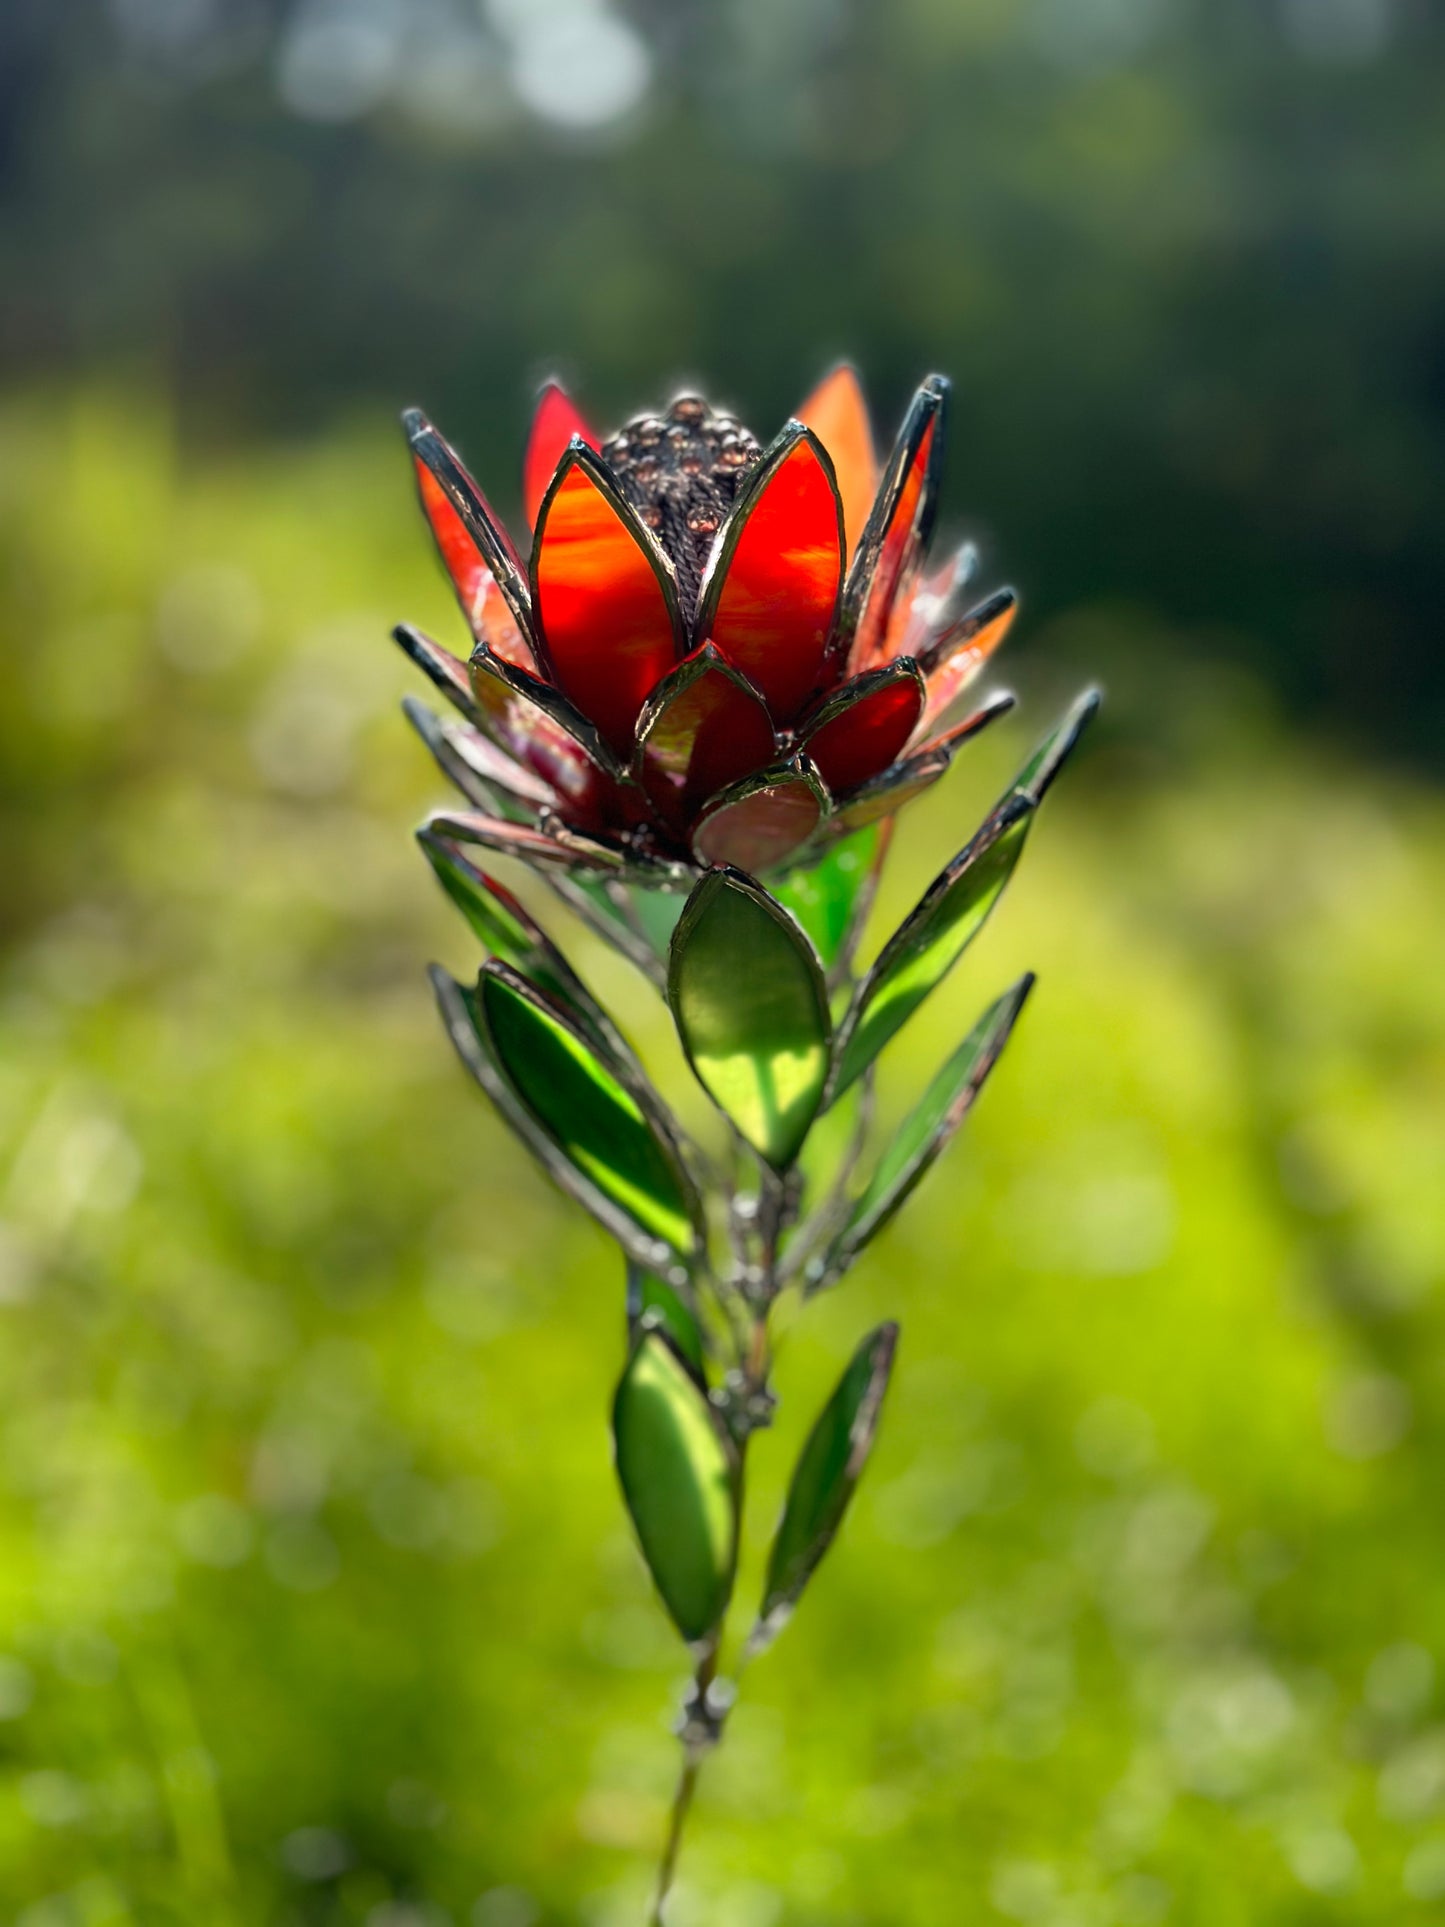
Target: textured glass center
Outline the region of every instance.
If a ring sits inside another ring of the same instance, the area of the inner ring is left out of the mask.
[[[683,611],[691,619],[696,609],[700,579],[716,535],[732,505],[742,476],[760,459],[761,449],[755,436],[730,415],[715,413],[701,397],[685,394],[674,401],[664,415],[643,415],[625,424],[601,449],[643,522],[654,532],[676,569]]]

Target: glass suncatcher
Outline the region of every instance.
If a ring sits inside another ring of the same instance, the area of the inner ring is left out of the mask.
[[[1013,705],[1001,692],[970,706],[967,693],[1015,614],[1009,589],[973,601],[970,547],[930,571],[949,386],[938,376],[921,384],[881,474],[858,378],[844,365],[828,375],[769,447],[693,394],[600,439],[556,384],[543,390],[524,456],[524,499],[536,535],[525,561],[452,449],[418,411],[404,417],[423,508],[472,635],[465,661],[407,624],[395,637],[462,717],[453,721],[408,698],[405,711],[465,805],[432,815],[418,835],[439,879],[488,953],[474,984],[432,970],[443,1019],[462,1062],[547,1173],[615,1238],[624,1256],[626,1354],[612,1409],[617,1472],[643,1557],[695,1669],[679,1725],[683,1759],[651,1917],[661,1922],[700,1765],[721,1738],[732,1696],[717,1671],[734,1588],[747,1451],[774,1411],[768,1316],[784,1290],[810,1296],[836,1283],[957,1133],[1006,1043],[1034,982],[1027,974],[993,999],[881,1147],[874,1142],[872,1091],[876,1060],[976,937],[1008,883],[1042,799],[1099,703],[1088,690],[1037,748],[980,826],[862,972],[853,961],[898,810],[941,777],[961,745]],[[872,1449],[899,1333],[891,1321],[866,1334],[802,1447],[740,1654],[754,1656],[780,1633],[838,1531]],[[687,1061],[728,1127],[721,1158],[683,1132],[622,1033],[525,906],[481,865],[489,854],[519,860],[666,998]]]

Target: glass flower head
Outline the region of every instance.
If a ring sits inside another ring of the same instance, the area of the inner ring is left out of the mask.
[[[961,716],[959,698],[1008,629],[1016,598],[1005,588],[970,607],[971,549],[927,568],[942,465],[948,382],[932,375],[919,387],[880,474],[862,390],[850,366],[833,369],[766,449],[739,421],[691,393],[600,438],[557,384],[543,389],[524,454],[522,494],[535,535],[526,561],[447,441],[418,410],[404,416],[422,505],[473,637],[465,662],[409,624],[395,636],[464,717],[457,725],[409,703],[408,715],[470,807],[433,818],[433,832],[539,863],[677,890],[714,864],[765,875],[819,860],[837,839],[886,818],[942,775],[959,745],[1013,701],[1002,693]]]

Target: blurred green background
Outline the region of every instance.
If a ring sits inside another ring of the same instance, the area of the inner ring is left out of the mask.
[[[679,1927],[1424,1923],[1445,1902],[1445,808],[1438,785],[1445,700],[1445,24],[1426,0],[484,0],[10,0],[0,15],[0,1644],[0,1917],[21,1927],[628,1927],[639,1919],[676,1760],[666,1727],[682,1666],[628,1538],[607,1459],[606,1407],[622,1354],[620,1265],[601,1236],[549,1191],[454,1068],[421,969],[474,961],[407,836],[438,789],[395,704],[416,681],[385,639],[400,616],[458,640],[392,424],[401,403],[426,404],[509,506],[532,383],[556,366],[607,421],[696,376],[766,436],[837,351],[864,365],[885,431],[928,368],[958,383],[945,517],[1026,600],[1001,676],[1026,699],[905,822],[873,941],[963,840],[1055,707],[1090,673],[1109,685],[1108,719],[1065,778],[989,936],[890,1055],[889,1116],[1018,968],[1039,968],[1041,990],[965,1138],[845,1287],[786,1328],[779,1435],[755,1454],[752,1517],[764,1535],[808,1419],[868,1320],[902,1317],[902,1360],[878,1454],[842,1540],[781,1644],[751,1672],[724,1754],[708,1768],[674,1916]],[[558,933],[681,1091],[652,993],[562,925]]]

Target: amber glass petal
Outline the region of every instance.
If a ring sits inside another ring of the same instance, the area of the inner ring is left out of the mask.
[[[884,948],[859,987],[840,1034],[837,1070],[832,1087],[833,1095],[847,1089],[948,974],[987,921],[1017,864],[1036,805],[1031,799],[1011,792],[962,852],[950,861]]]
[[[850,364],[840,363],[821,381],[796,412],[796,418],[813,431],[832,459],[843,512],[846,553],[850,555],[856,547],[878,488],[878,466],[865,396],[857,373]]]
[[[859,677],[844,685],[826,702],[807,726],[801,744],[835,795],[852,790],[890,766],[903,751],[913,735],[923,711],[926,689],[917,665],[907,658]]]
[[[533,417],[525,449],[523,465],[523,499],[528,526],[534,526],[547,489],[574,436],[594,451],[598,446],[597,436],[560,384],[550,380],[542,388]]]
[[[712,642],[761,691],[777,724],[788,724],[820,686],[838,614],[842,565],[842,518],[830,458],[807,429],[792,422],[748,477],[712,554],[701,591],[697,635]]]
[[[711,644],[703,646],[668,675],[651,695],[638,721],[638,774],[651,799],[665,818],[679,824],[687,821],[717,791],[772,764],[778,751],[769,714],[759,695]]]
[[[715,1631],[728,1606],[737,1560],[739,1471],[736,1451],[720,1417],[662,1331],[651,1328],[634,1349],[617,1390],[613,1411],[614,1453],[619,1480],[646,1564],[668,1613],[685,1642],[696,1643]]]
[[[844,1263],[878,1231],[896,1211],[960,1127],[1006,1043],[1035,980],[1029,973],[992,1005],[930,1085],[923,1098],[889,1142],[874,1176],[853,1206],[833,1261]]]
[[[798,1458],[772,1549],[758,1623],[748,1643],[751,1654],[759,1653],[783,1627],[810,1578],[835,1539],[872,1450],[896,1351],[899,1326],[890,1320],[865,1337],[809,1435]]]
[[[826,818],[829,806],[828,792],[810,765],[798,762],[741,781],[713,799],[703,812],[692,838],[693,853],[702,864],[730,864],[758,875],[779,865],[814,834]]]
[[[843,632],[849,643],[849,665],[855,673],[875,666],[882,656],[896,599],[907,592],[926,552],[936,514],[944,441],[944,420],[949,384],[940,376],[931,376],[920,387],[909,409],[850,568],[843,603]]]
[[[566,696],[590,719],[623,762],[630,758],[636,721],[645,700],[681,654],[682,630],[672,569],[620,493],[605,466],[589,451],[574,441],[559,468],[541,509],[533,560],[535,602],[543,659]]]
[[[919,664],[928,685],[924,719],[925,727],[942,717],[1006,637],[1018,610],[1015,591],[1005,588],[988,597],[973,610],[931,638],[919,654]]]
[[[422,506],[469,622],[480,632],[487,589],[482,573],[490,575],[509,607],[522,638],[530,645],[533,631],[530,590],[522,563],[502,524],[452,448],[419,410],[408,410],[402,418],[414,459]]]
[[[487,813],[531,819],[540,808],[556,808],[561,798],[553,787],[507,754],[477,729],[447,720],[411,696],[403,699],[403,711],[442,771],[474,807]]]
[[[733,869],[717,869],[704,876],[691,895],[672,939],[667,994],[683,1047],[700,1082],[742,1136],[775,1167],[783,1169],[796,1157],[821,1100],[828,1071],[832,1029],[826,990],[818,960],[801,928],[757,882]]]

